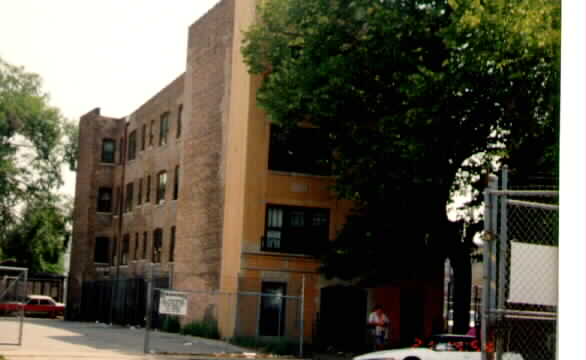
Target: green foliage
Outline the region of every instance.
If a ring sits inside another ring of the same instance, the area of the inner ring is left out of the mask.
[[[182,327],[180,333],[184,335],[188,335],[201,337],[213,339],[220,339],[220,334],[217,322],[216,320],[207,319],[207,320],[198,321],[194,321]]]
[[[181,330],[181,326],[179,320],[176,316],[166,316],[163,321],[161,330],[166,332],[173,333],[179,333]]]
[[[332,172],[336,180],[335,190],[340,198],[355,200],[357,207],[352,221],[348,221],[331,248],[322,257],[325,275],[367,281],[412,276],[420,270],[422,262],[432,266],[449,256],[468,273],[463,279],[469,282],[469,256],[473,247],[471,235],[462,243],[464,222],[450,223],[445,209],[453,195],[466,187],[483,188],[486,174],[492,171],[494,162],[508,163],[516,174],[545,173],[552,178],[557,175],[560,56],[560,0],[381,0],[264,0],[258,7],[257,22],[245,32],[242,53],[251,73],[264,79],[256,97],[272,121],[291,128],[303,121],[327,132],[332,153]],[[468,285],[456,286],[464,295]]]
[[[286,355],[290,355],[297,354],[299,347],[299,343],[283,337],[271,338],[267,338],[247,336],[235,336],[228,341],[235,345],[247,348],[256,349],[265,354]]]
[[[41,272],[62,273],[63,269],[62,256],[67,247],[67,243],[70,233],[68,226],[70,219],[70,204],[60,204],[59,199],[52,196],[42,199],[37,199],[26,204],[23,210],[21,219],[9,229],[2,245],[3,249],[3,255],[7,258],[14,258],[20,266],[27,267],[31,273]]]
[[[303,120],[329,133],[329,144],[335,155],[332,162],[338,197],[356,200],[359,205],[357,215],[367,216],[370,228],[353,242],[373,244],[375,257],[353,258],[357,263],[353,277],[367,276],[374,264],[387,265],[388,250],[417,249],[446,257],[447,243],[459,244],[458,231],[446,235],[446,206],[453,193],[491,169],[494,158],[523,164],[541,162],[543,169],[556,163],[552,150],[558,148],[555,136],[541,137],[557,126],[557,105],[559,101],[559,2],[546,0],[480,2],[476,0],[379,1],[361,0],[266,0],[258,7],[258,22],[246,32],[242,52],[251,73],[264,77],[256,98],[272,120],[286,127],[293,127]],[[525,148],[530,142],[534,151],[540,148],[542,156],[523,154],[516,150]],[[459,176],[464,161],[480,153],[480,161],[469,161],[466,169],[469,176]],[[326,260],[351,250],[343,247],[332,249]],[[405,267],[415,263],[416,258],[405,256]],[[347,267],[330,272],[346,271]]]
[[[28,73],[21,67],[14,66],[0,59],[0,256],[5,259],[13,257],[24,266],[30,266],[30,271],[45,271],[60,270],[59,259],[64,249],[65,227],[66,217],[59,207],[59,201],[54,192],[62,185],[61,166],[65,160],[68,147],[63,141],[65,122],[58,110],[50,105],[48,95],[41,90],[41,78],[36,74]]]

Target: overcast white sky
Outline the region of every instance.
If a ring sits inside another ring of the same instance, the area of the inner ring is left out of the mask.
[[[38,73],[43,78],[45,91],[50,94],[52,105],[58,107],[67,118],[77,121],[80,116],[96,107],[100,107],[103,115],[119,117],[128,115],[185,70],[187,35],[188,27],[220,0],[51,0],[0,0],[0,57],[12,64],[24,66],[27,71]],[[64,192],[74,195],[74,174],[67,172]]]

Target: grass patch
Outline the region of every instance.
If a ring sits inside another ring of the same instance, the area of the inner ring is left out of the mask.
[[[281,355],[294,355],[298,353],[299,349],[299,343],[289,339],[281,337],[271,338],[265,338],[242,336],[237,336],[230,339],[229,342],[235,345],[258,350],[263,353]]]
[[[201,337],[213,339],[220,339],[220,334],[218,326],[217,321],[213,320],[206,320],[202,321],[194,321],[184,326],[180,331],[181,334]]]

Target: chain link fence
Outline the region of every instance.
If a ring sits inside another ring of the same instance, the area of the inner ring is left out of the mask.
[[[169,354],[178,353],[177,349],[184,349],[178,354],[198,354],[204,349],[205,353],[228,354],[242,353],[254,348],[256,352],[292,355],[302,354],[304,341],[303,334],[304,323],[303,318],[303,289],[294,295],[289,295],[277,287],[264,292],[243,291],[235,292],[225,292],[213,290],[190,290],[157,288],[149,284],[147,294],[147,314],[144,349],[145,353]],[[180,333],[186,337],[165,336],[165,333]],[[155,329],[154,323],[161,325]],[[182,346],[177,341],[183,342]]]
[[[525,360],[552,360],[556,357],[558,252],[558,192],[541,190],[509,190],[508,185],[508,173],[506,167],[502,173],[499,186],[497,177],[492,177],[488,188],[485,192],[485,223],[484,268],[485,279],[483,295],[482,327],[483,359],[505,359],[512,353],[521,354]]]
[[[3,331],[0,331],[0,345],[21,345],[23,336],[24,305],[28,291],[28,270],[24,268],[0,266],[0,327]]]

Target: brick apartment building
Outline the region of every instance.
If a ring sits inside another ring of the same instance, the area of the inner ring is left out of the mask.
[[[190,27],[186,71],[129,116],[121,119],[103,116],[96,108],[80,118],[80,147],[75,202],[73,238],[68,303],[70,308],[80,307],[83,282],[115,276],[122,278],[144,277],[146,263],[153,263],[159,273],[167,273],[174,289],[271,292],[294,293],[301,285],[301,278],[305,279],[304,334],[310,339],[319,309],[321,289],[330,284],[318,274],[319,261],[311,255],[320,242],[331,240],[343,224],[352,204],[335,198],[329,190],[333,180],[324,174],[314,156],[321,151],[316,129],[300,129],[297,138],[285,144],[280,142],[275,129],[255,103],[255,90],[259,85],[259,79],[249,75],[240,53],[242,31],[254,20],[254,0],[223,0]],[[442,282],[439,275],[437,285],[423,290],[421,308],[415,310],[426,333],[431,331],[431,323],[441,317]],[[399,324],[404,315],[394,310],[409,299],[399,300],[399,284],[377,298],[387,298],[392,322]],[[218,319],[223,334],[229,336],[233,331],[230,318]],[[399,326],[392,329],[398,336]]]

